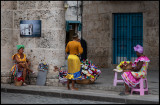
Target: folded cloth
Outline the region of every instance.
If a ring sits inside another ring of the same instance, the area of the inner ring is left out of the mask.
[[[117,69],[113,69],[113,71],[119,72],[123,72],[123,70]]]

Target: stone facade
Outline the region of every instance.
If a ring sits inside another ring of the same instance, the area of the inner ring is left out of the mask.
[[[49,64],[49,69],[48,71],[46,85],[51,85],[58,86],[63,85],[58,83],[58,79],[57,78],[58,72],[53,72],[54,66],[58,66],[59,67],[65,64],[65,39],[66,35],[65,26],[65,20],[75,20],[77,19],[72,17],[77,15],[75,14],[69,14],[73,12],[65,11],[64,6],[64,1],[1,1],[1,83],[9,83],[9,74],[10,70],[13,65],[11,58],[13,54],[17,53],[16,44],[22,44],[26,46],[24,52],[32,63],[31,68],[37,73],[31,76],[31,84],[35,84],[38,72],[38,63],[45,62]],[[111,68],[112,70],[116,65],[113,64],[113,47],[112,39],[113,33],[112,24],[113,18],[112,13],[132,13],[143,12],[143,38],[144,54],[148,56],[151,61],[149,65],[149,70],[159,70],[159,1],[82,1],[84,3],[78,2],[78,9],[79,7],[78,16],[78,21],[82,21],[83,24],[82,33],[83,38],[87,41],[88,59],[92,60],[95,65],[99,67]],[[27,37],[20,37],[20,28],[19,26],[20,20],[42,20],[42,33],[41,37],[33,37],[35,38]],[[70,11],[75,10],[76,3],[71,3],[69,0],[68,2],[70,6]],[[83,3],[83,18],[80,17],[81,9]]]
[[[25,47],[24,53],[28,56],[27,57],[31,62],[32,63],[31,68],[32,69],[36,72],[36,74],[31,76],[32,78],[31,84],[35,84],[36,79],[38,72],[38,64],[42,62],[45,62],[49,64],[49,69],[48,71],[46,85],[47,85],[51,84],[47,81],[52,81],[56,82],[53,84],[58,84],[57,78],[58,72],[53,72],[54,66],[58,66],[59,67],[63,65],[64,65],[65,57],[65,36],[66,38],[65,29],[65,16],[64,1],[1,1],[1,55],[1,63],[2,61],[1,70],[1,83],[5,83],[9,82],[8,73],[9,75],[10,70],[13,65],[13,61],[11,59],[12,55],[16,53],[17,53],[16,45],[19,44],[23,44]],[[41,37],[20,37],[20,20],[41,20],[42,22]]]
[[[112,41],[113,33],[113,26],[112,21],[113,23],[113,18],[112,13],[135,13],[142,12],[143,14],[143,40],[144,54],[149,57],[150,61],[151,61],[149,65],[149,70],[159,70],[159,2],[157,1],[83,1],[83,29],[82,33],[83,37],[87,42],[88,44],[88,59],[92,60],[96,65],[100,67],[111,68],[115,68],[116,66],[113,62],[113,45]]]
[[[81,19],[82,15],[82,1],[66,1],[65,4],[68,5],[68,8],[66,8],[65,15],[65,20],[67,21],[71,20],[69,21],[78,21],[82,22],[82,17]],[[81,39],[81,31],[76,32],[78,33],[79,39]]]

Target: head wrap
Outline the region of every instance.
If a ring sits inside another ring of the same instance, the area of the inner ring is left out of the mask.
[[[18,51],[21,47],[22,48],[24,49],[24,45],[16,45]]]
[[[134,51],[136,51],[140,53],[143,53],[143,47],[141,45],[137,45],[134,47]]]

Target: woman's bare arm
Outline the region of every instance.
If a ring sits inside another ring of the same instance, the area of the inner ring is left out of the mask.
[[[140,61],[136,64],[138,65],[131,70],[137,72],[142,68],[143,64],[143,61]]]

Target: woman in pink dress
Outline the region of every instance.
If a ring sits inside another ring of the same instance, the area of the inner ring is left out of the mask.
[[[125,93],[120,93],[120,95],[126,95],[130,94],[129,92],[129,88],[135,87],[140,83],[140,79],[143,78],[145,78],[147,75],[147,70],[149,61],[150,62],[149,58],[144,55],[143,54],[143,47],[140,45],[138,45],[134,47],[134,51],[136,52],[138,58],[136,59],[132,65],[133,68],[130,70],[124,70],[124,72],[121,76],[125,83]]]

